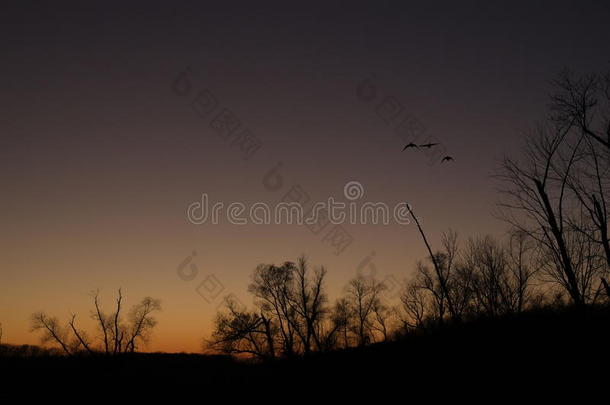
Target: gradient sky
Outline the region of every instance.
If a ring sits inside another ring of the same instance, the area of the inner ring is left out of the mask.
[[[162,299],[163,309],[149,350],[199,351],[202,337],[208,335],[220,297],[207,303],[195,288],[211,274],[229,292],[250,304],[246,290],[251,271],[257,264],[290,260],[305,252],[313,263],[328,266],[328,290],[334,299],[363,260],[372,253],[379,277],[407,278],[425,253],[414,225],[345,225],[354,241],[339,255],[319,236],[298,225],[192,225],[187,219],[186,208],[204,192],[214,201],[274,204],[294,185],[300,185],[315,201],[342,197],[345,183],[358,180],[365,188],[365,201],[411,202],[436,247],[441,232],[451,227],[465,237],[488,233],[501,236],[506,226],[491,216],[497,197],[493,175],[503,154],[517,152],[523,133],[544,117],[550,80],[566,67],[580,73],[609,69],[610,7],[604,2],[459,2],[381,2],[304,5],[188,2],[146,2],[125,5],[120,2],[99,2],[99,6],[50,1],[46,7],[18,2],[0,5],[0,191],[0,318],[6,343],[37,343],[38,337],[29,332],[29,314],[42,309],[65,320],[74,312],[83,326],[89,325],[90,291],[99,288],[108,307],[118,286],[123,288],[128,305],[148,295]],[[189,66],[193,92],[208,89],[263,145],[250,159],[244,160],[239,149],[220,137],[191,107],[192,96],[181,96],[172,91],[172,82]],[[400,152],[405,143],[396,135],[395,125],[382,120],[375,106],[391,96],[426,127],[426,135],[440,141],[456,161],[450,164],[432,164],[422,153]],[[190,283],[178,278],[176,267],[195,249],[199,275]],[[265,189],[262,178],[280,161],[284,184],[278,192]],[[357,89],[366,78],[373,80],[378,97],[370,103],[358,97]]]

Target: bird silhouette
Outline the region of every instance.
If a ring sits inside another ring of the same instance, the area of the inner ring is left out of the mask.
[[[409,148],[414,148],[412,147],[418,148],[418,145],[415,144],[411,142],[412,143],[407,144],[403,149],[403,151]]]
[[[419,147],[423,147],[430,148],[434,146],[439,145],[439,143],[429,143],[425,144],[419,145]]]
[[[454,161],[454,158],[450,156],[446,156],[442,158],[441,163],[445,162]]]

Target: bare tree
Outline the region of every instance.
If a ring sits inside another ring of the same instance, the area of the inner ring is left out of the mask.
[[[344,349],[350,347],[350,330],[352,329],[352,325],[351,321],[353,317],[353,312],[348,300],[345,298],[339,298],[336,302],[331,315],[332,327],[331,331],[328,333],[326,338],[328,347],[332,346],[329,342],[332,338],[332,342],[338,341],[342,341]],[[335,334],[339,335],[339,339],[335,337]]]
[[[361,346],[370,343],[371,336],[370,334],[372,319],[374,312],[374,308],[379,305],[380,297],[381,292],[385,289],[385,285],[377,280],[372,276],[367,276],[359,275],[350,281],[346,290],[346,297],[348,302],[352,309],[352,313],[355,321],[353,327],[358,340],[358,345]]]
[[[298,259],[294,274],[294,278],[295,284],[289,292],[290,302],[297,316],[296,322],[293,318],[294,327],[300,338],[305,353],[310,353],[314,342],[319,351],[321,347],[320,338],[318,334],[319,325],[326,312],[325,305],[327,301],[327,297],[324,288],[324,279],[327,272],[324,267],[318,268],[310,279],[307,260],[303,255]]]
[[[547,125],[541,127],[535,136],[531,136],[527,148],[527,161],[523,170],[518,166],[524,162],[505,161],[505,178],[512,186],[505,190],[511,201],[506,206],[521,212],[527,221],[516,221],[514,216],[510,222],[533,237],[544,249],[543,255],[547,260],[544,269],[553,281],[562,285],[576,304],[588,302],[598,297],[603,288],[607,271],[610,266],[610,242],[608,232],[608,183],[610,171],[610,73],[586,75],[578,77],[565,70],[553,83],[554,89],[550,102],[551,115]],[[598,248],[602,248],[606,269],[601,269],[592,257],[582,258],[582,249],[596,256]]]
[[[470,239],[465,250],[460,251],[458,247],[457,236],[454,232],[447,232],[443,238],[443,250],[435,253],[435,261],[439,271],[432,270],[423,262],[418,262],[415,276],[406,283],[401,295],[401,306],[398,313],[404,331],[424,329],[429,325],[442,324],[445,318],[461,320],[482,315],[495,316],[505,313],[522,311],[530,300],[531,280],[537,268],[531,253],[531,247],[523,237],[513,237],[507,247],[490,237]],[[447,297],[451,298],[454,315],[449,311]]]
[[[512,306],[516,312],[522,312],[531,301],[532,280],[539,271],[539,263],[536,256],[535,244],[522,232],[516,231],[509,234],[509,241],[507,251],[507,265],[513,281],[512,295],[510,298],[512,302]]]
[[[599,297],[599,292],[605,290],[604,285],[610,263],[610,240],[608,232],[608,197],[610,174],[610,73],[585,75],[578,77],[566,70],[553,82],[554,88],[550,104],[551,114],[547,124],[539,129],[538,133],[530,137],[527,149],[527,162],[505,161],[505,178],[512,186],[504,189],[511,201],[504,206],[520,212],[524,221],[512,217],[510,222],[533,237],[544,249],[543,255],[547,260],[544,270],[551,279],[564,287],[576,304],[588,302]],[[605,268],[599,268],[597,262],[580,256],[581,248],[597,256],[599,248],[605,260]]]
[[[402,308],[404,313],[400,312],[400,319],[404,330],[408,331],[412,329],[423,329],[425,326],[425,322],[426,318],[430,312],[429,306],[429,302],[426,291],[420,287],[419,283],[415,283],[411,282],[406,284],[405,288],[401,295]]]
[[[101,331],[103,343],[103,349],[106,353],[110,353],[109,331],[110,327],[109,319],[103,312],[100,306],[99,299],[99,290],[95,290],[91,295],[93,299],[94,307],[94,311],[92,311],[91,316],[97,323],[97,328]]]
[[[610,189],[610,173],[609,154],[608,150],[601,150],[590,138],[586,138],[579,144],[580,148],[577,154],[577,159],[568,175],[568,187],[575,197],[584,214],[589,218],[584,222],[580,218],[580,210],[575,216],[570,218],[570,224],[575,229],[603,248],[608,267],[610,267],[610,240],[608,232],[608,193]]]
[[[441,257],[434,254],[418,219],[409,204],[407,202],[407,207],[411,216],[416,224],[425,245],[428,251],[430,260],[432,262],[435,274],[440,290],[439,302],[447,306],[452,318],[459,320],[459,314],[454,305],[452,296],[449,291],[449,279],[451,275],[453,260],[455,258],[454,254],[457,250],[457,235],[451,231],[443,236],[443,243],[448,253],[446,259],[446,266],[443,267],[440,261]],[[442,323],[443,316],[440,316],[439,319]]]
[[[111,330],[113,337],[114,344],[113,349],[113,353],[121,352],[124,337],[123,328],[119,328],[119,323],[120,315],[122,300],[122,292],[120,288],[118,291],[118,296],[116,302],[116,310],[113,316],[113,327]]]
[[[91,316],[96,322],[100,346],[96,347],[94,342],[89,338],[87,332],[79,328],[76,324],[76,315],[73,314],[65,327],[61,326],[57,317],[50,317],[43,312],[34,313],[31,319],[32,331],[42,331],[42,343],[54,342],[59,345],[67,355],[72,355],[84,350],[90,354],[101,352],[107,354],[116,354],[135,351],[140,342],[147,342],[156,323],[154,313],[161,311],[161,304],[159,300],[148,297],[144,298],[140,303],[133,306],[129,314],[127,324],[121,320],[122,293],[119,289],[115,312],[111,316],[106,316],[101,308],[99,301],[99,295],[97,291],[92,294],[94,309]]]
[[[502,174],[498,177],[503,181],[502,193],[508,199],[500,204],[505,209],[503,218],[515,228],[537,242],[551,260],[557,271],[549,274],[554,275],[554,280],[562,285],[569,294],[573,302],[581,306],[585,301],[584,293],[578,283],[578,276],[571,256],[567,234],[570,230],[568,214],[571,208],[567,194],[569,171],[576,158],[576,149],[572,149],[567,157],[561,156],[561,150],[569,131],[559,125],[541,126],[528,141],[526,149],[526,162],[521,162],[505,157]],[[562,161],[562,168],[558,167],[558,160]]]
[[[377,332],[381,337],[381,341],[387,341],[389,337],[391,327],[390,323],[392,316],[392,312],[389,307],[383,304],[381,300],[377,300],[373,305],[372,312],[373,314],[371,324],[371,335],[374,336]]]
[[[216,318],[214,331],[210,340],[204,342],[206,347],[230,354],[249,354],[262,359],[271,358],[275,357],[275,344],[277,329],[269,319],[257,313],[239,309],[237,303],[233,300],[227,300],[226,305],[226,311],[218,313]]]
[[[479,311],[489,316],[494,316],[521,311],[524,304],[531,274],[524,260],[523,251],[517,250],[516,254],[521,256],[514,258],[517,262],[513,263],[513,252],[509,252],[497,241],[489,236],[470,240],[464,258],[463,267],[468,268],[472,281],[471,286],[474,305]],[[524,249],[522,245],[517,249]]]
[[[459,289],[458,280],[459,266],[457,262],[459,249],[458,238],[457,234],[451,230],[443,234],[442,240],[443,250],[438,251],[428,258],[433,266],[432,270],[425,262],[418,262],[415,277],[407,283],[401,296],[402,310],[401,320],[404,327],[423,327],[426,321],[442,323],[447,319],[460,320],[467,305],[465,294]]]
[[[139,342],[145,343],[149,341],[151,333],[157,323],[157,322],[153,315],[156,312],[161,310],[161,304],[160,300],[149,297],[145,297],[142,301],[131,308],[129,315],[129,325],[122,334],[126,337],[125,351],[135,352]]]
[[[248,353],[259,357],[292,356],[326,348],[332,339],[335,332],[331,326],[328,332],[324,332],[323,322],[328,311],[326,307],[327,299],[324,287],[326,268],[320,267],[311,272],[306,258],[302,255],[296,263],[288,261],[279,266],[271,264],[261,264],[254,270],[248,290],[255,298],[256,309],[251,312],[238,310],[230,302],[225,312],[218,314],[212,339],[206,343],[210,347],[229,353]]]
[[[602,277],[607,274],[607,269],[600,245],[595,243],[589,238],[582,233],[572,229],[565,232],[565,238],[567,242],[568,250],[575,273],[577,286],[582,295],[583,303],[591,303],[596,301],[600,298],[600,294],[603,290]],[[541,271],[544,281],[557,283],[565,288],[568,282],[565,278],[563,273],[556,265],[552,257],[548,257],[548,251],[546,260],[542,260]]]
[[[61,325],[57,317],[50,317],[43,312],[36,312],[31,317],[31,331],[42,331],[41,343],[56,342],[63,350],[68,355],[72,355],[72,352],[69,347],[67,332]]]
[[[93,355],[94,351],[91,347],[91,343],[90,343],[88,338],[86,332],[77,328],[75,322],[76,315],[74,313],[68,323],[70,327],[79,344],[89,353]]]
[[[551,111],[554,113],[552,119],[557,122],[565,128],[576,128],[598,145],[610,151],[610,72],[603,74],[591,74],[577,77],[566,69],[553,83],[555,90],[551,98]]]
[[[292,303],[291,291],[294,285],[294,276],[296,265],[292,262],[285,262],[282,266],[268,265],[259,265],[255,270],[250,284],[248,288],[249,292],[252,293],[257,301],[262,316],[268,319],[273,319],[277,324],[281,341],[282,354],[286,356],[294,356],[297,352],[297,330],[296,311]]]

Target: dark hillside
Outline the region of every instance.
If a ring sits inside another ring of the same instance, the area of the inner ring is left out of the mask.
[[[236,394],[241,390],[265,386],[290,387],[314,386],[342,390],[347,386],[368,386],[385,387],[389,390],[404,389],[429,389],[476,390],[481,387],[506,389],[508,394],[530,389],[543,390],[546,385],[577,384],[582,379],[588,379],[587,386],[595,387],[595,381],[609,379],[607,374],[610,312],[607,308],[587,308],[583,310],[567,308],[556,310],[541,310],[495,319],[485,319],[431,329],[401,338],[393,342],[375,344],[368,347],[314,354],[306,358],[287,359],[263,363],[257,363],[220,356],[189,354],[144,353],[111,357],[84,356],[73,358],[39,353],[29,357],[4,355],[2,361],[3,381],[17,383],[27,381],[40,385],[78,382],[85,386],[103,381],[129,381],[133,390],[142,384],[161,390],[179,387],[237,389]]]

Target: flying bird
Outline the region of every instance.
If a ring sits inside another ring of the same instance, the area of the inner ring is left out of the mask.
[[[411,142],[412,143],[407,144],[403,149],[403,151],[409,148],[414,148],[412,147],[418,148],[418,145],[415,144]]]
[[[419,145],[419,147],[423,147],[430,148],[439,144],[440,143],[429,143],[425,144]]]
[[[446,156],[442,158],[441,163],[445,162],[454,161],[454,158],[450,156]]]

